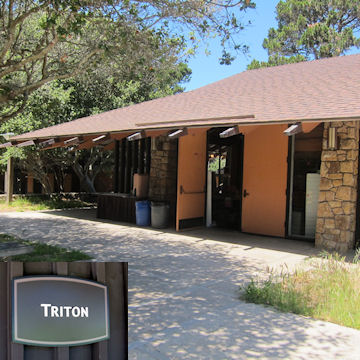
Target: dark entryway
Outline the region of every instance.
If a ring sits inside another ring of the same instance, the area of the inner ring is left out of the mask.
[[[211,191],[211,201],[208,200],[207,211],[211,211],[211,223],[215,226],[241,230],[242,187],[243,161],[243,135],[240,134],[226,138],[220,138],[220,133],[227,129],[225,128],[213,128],[208,131],[207,138],[208,150],[207,154],[208,160],[208,172],[212,174],[207,176],[209,182],[211,177],[211,186],[207,186],[209,200],[209,191]],[[209,208],[211,202],[211,210]]]
[[[296,238],[311,239],[315,239],[315,234],[320,177],[321,154],[322,148],[323,127],[322,123],[309,133],[304,133],[298,134],[292,137],[291,142],[290,156],[291,160],[290,167],[290,178],[289,219],[288,235]]]

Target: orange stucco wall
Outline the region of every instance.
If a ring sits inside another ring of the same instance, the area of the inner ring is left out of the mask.
[[[179,228],[179,220],[205,217],[205,210],[206,156],[207,129],[202,128],[200,129],[189,129],[187,136],[179,137],[178,156],[177,210],[176,223],[177,231]],[[184,191],[181,193],[181,186]]]
[[[242,212],[242,231],[246,232],[253,233],[277,236],[285,236],[286,200],[287,172],[288,137],[282,133],[288,127],[285,125],[263,125],[244,136],[244,155],[243,178],[243,188],[250,194],[243,199]]]

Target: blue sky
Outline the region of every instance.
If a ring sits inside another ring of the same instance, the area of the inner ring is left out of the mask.
[[[204,48],[200,48],[194,58],[189,61],[189,66],[192,70],[192,77],[189,83],[185,84],[186,91],[200,87],[246,70],[246,66],[254,59],[263,60],[267,60],[267,52],[262,47],[263,40],[267,35],[269,27],[276,27],[277,23],[275,19],[275,9],[279,0],[256,0],[256,9],[248,11],[243,19],[250,19],[252,24],[242,31],[239,40],[250,47],[249,54],[245,55],[239,54],[236,59],[231,65],[220,65],[218,60],[221,55],[221,47],[216,39],[211,42],[209,48],[211,52],[210,56],[204,55]]]

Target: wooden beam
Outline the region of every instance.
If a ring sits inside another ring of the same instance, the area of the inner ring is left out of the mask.
[[[95,146],[95,143],[93,142],[93,138],[89,138],[91,139],[88,139],[83,142],[77,146],[76,150],[89,149]]]
[[[11,147],[12,145],[12,143],[10,142],[5,142],[7,143],[0,144],[0,148],[2,148]]]
[[[9,204],[13,201],[13,195],[14,175],[14,160],[11,156],[8,160],[7,164],[6,177],[6,203]]]
[[[138,157],[138,173],[140,174],[144,174],[144,161],[145,151],[145,139],[141,139],[140,142],[140,147]]]
[[[145,145],[145,154],[146,152],[145,161],[145,172],[146,174],[150,174],[151,158],[151,138],[146,138]]]
[[[16,145],[16,147],[23,147],[35,145],[35,142],[33,140],[30,140],[23,142]]]
[[[125,133],[120,133],[110,134],[110,137],[115,140],[121,140],[129,136],[130,134],[131,136],[131,132],[123,132]]]
[[[124,182],[125,176],[125,166],[126,160],[125,156],[126,148],[126,144],[127,140],[124,138],[120,141],[119,158],[119,191],[120,193],[124,193],[125,191],[125,180]]]
[[[115,141],[111,141],[111,142],[105,145],[105,143],[101,149],[103,151],[109,150],[113,150],[115,146]]]
[[[116,140],[114,146],[115,146],[114,151],[114,182],[113,186],[114,190],[114,193],[118,193],[119,191],[119,150],[120,143],[119,145],[119,140]]]

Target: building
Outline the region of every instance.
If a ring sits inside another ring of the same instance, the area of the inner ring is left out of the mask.
[[[115,182],[114,193],[131,193],[141,177],[149,182],[149,198],[170,201],[177,230],[206,223],[251,233],[289,238],[314,239],[317,246],[344,251],[353,247],[357,239],[357,213],[360,101],[360,55],[352,55],[247,71],[192,91],[162,98],[84,118],[13,137],[7,145],[30,144],[35,143],[44,148],[66,146],[78,149],[101,146],[105,149],[113,149],[115,156],[114,176]]]

